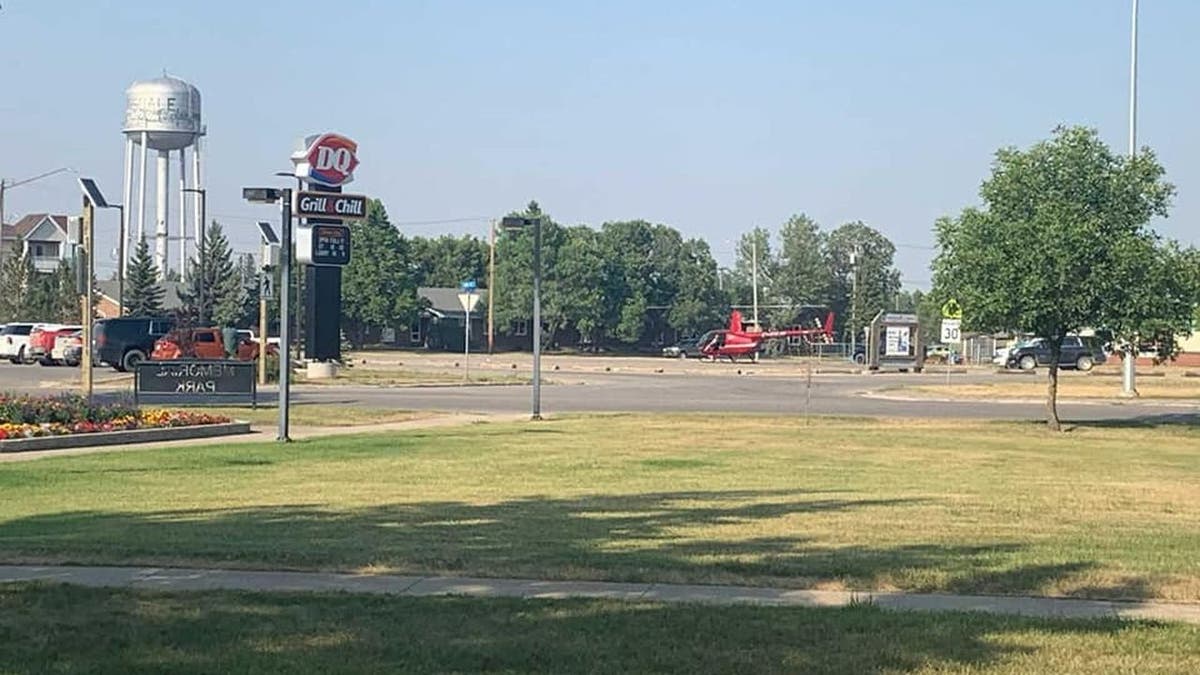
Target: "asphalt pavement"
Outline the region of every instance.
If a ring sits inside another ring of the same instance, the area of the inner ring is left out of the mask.
[[[901,398],[890,391],[913,384],[944,384],[947,380],[943,373],[836,373],[808,376],[792,375],[776,370],[723,364],[710,370],[658,373],[653,370],[635,373],[546,371],[542,393],[542,414],[590,412],[658,412],[743,413],[956,419],[1043,419],[1045,411],[1041,401],[926,400]],[[518,413],[530,410],[532,388],[528,385],[501,385],[367,386],[330,384],[295,386],[293,402],[329,403],[360,407],[476,413]],[[1069,421],[1090,421],[1108,419],[1176,419],[1200,415],[1198,402],[1119,400],[1079,402],[1067,400],[1060,403],[1060,414]],[[78,390],[78,369],[15,366],[0,363],[0,390],[48,393]],[[96,369],[100,390],[110,397],[130,390],[131,379],[106,369]],[[991,382],[1002,375],[986,372],[966,372],[948,376],[950,384]],[[268,403],[277,399],[273,387],[260,391],[261,400]]]

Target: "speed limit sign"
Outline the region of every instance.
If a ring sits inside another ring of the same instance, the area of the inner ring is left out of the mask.
[[[960,319],[943,319],[941,323],[941,342],[944,344],[955,344],[961,342]]]

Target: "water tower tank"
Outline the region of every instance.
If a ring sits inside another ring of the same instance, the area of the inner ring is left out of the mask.
[[[165,76],[160,78],[136,82],[127,89],[127,104],[123,132],[140,143],[141,133],[146,131],[149,149],[165,151],[179,150],[191,146],[203,131],[201,119],[201,99],[197,88],[180,79]]]

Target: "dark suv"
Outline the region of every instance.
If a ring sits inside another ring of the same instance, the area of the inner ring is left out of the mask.
[[[123,372],[131,369],[139,362],[147,359],[154,349],[155,341],[171,332],[175,326],[175,319],[168,317],[123,317],[101,320],[96,323],[94,333],[95,361]]]
[[[1094,365],[1106,363],[1106,356],[1099,342],[1092,338],[1076,336],[1065,336],[1060,343],[1059,368],[1075,368],[1081,371],[1090,371]],[[1031,370],[1037,367],[1050,365],[1051,353],[1048,342],[1041,337],[1020,342],[1010,350],[1007,361],[1007,367]]]

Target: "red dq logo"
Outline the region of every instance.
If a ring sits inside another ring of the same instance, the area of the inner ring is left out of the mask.
[[[339,134],[327,133],[318,137],[308,147],[305,158],[309,167],[308,177],[311,181],[332,187],[344,185],[353,179],[353,172],[359,163],[356,155],[357,143]]]

